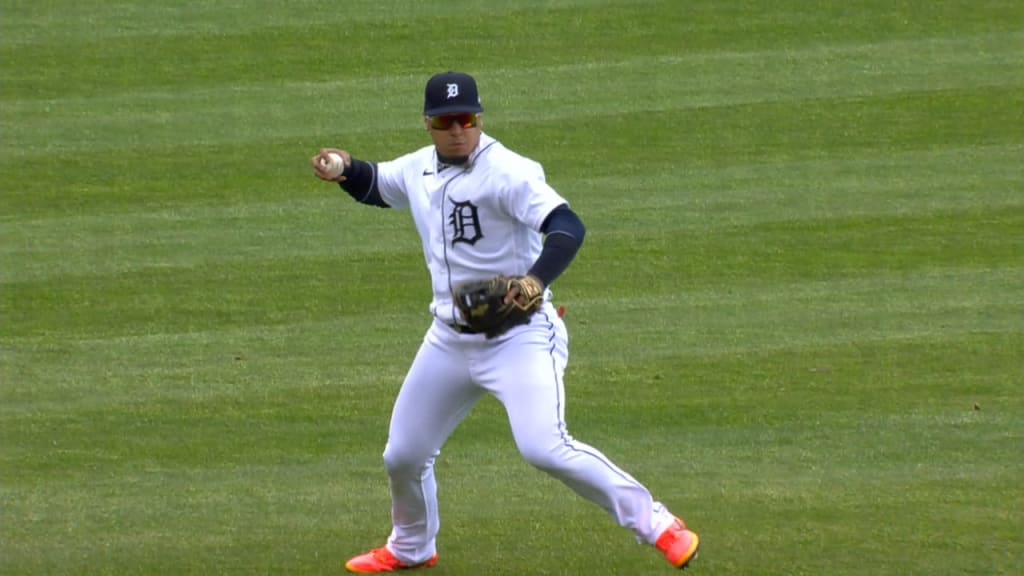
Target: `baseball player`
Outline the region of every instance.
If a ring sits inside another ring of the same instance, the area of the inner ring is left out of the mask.
[[[564,198],[547,183],[541,165],[506,148],[483,131],[482,109],[475,80],[465,73],[447,72],[432,76],[426,83],[423,124],[433,144],[389,161],[371,162],[358,159],[338,148],[323,148],[310,160],[317,178],[337,183],[360,204],[409,211],[422,240],[423,255],[432,280],[431,323],[394,402],[383,459],[390,482],[392,529],[385,545],[349,559],[344,567],[352,573],[375,573],[434,566],[438,560],[436,541],[439,525],[434,462],[450,433],[486,393],[503,403],[518,451],[530,464],[556,478],[583,497],[604,509],[618,524],[632,531],[637,540],[655,546],[675,568],[684,568],[697,554],[699,537],[662,504],[654,500],[648,489],[594,448],[569,436],[564,418],[565,397],[562,377],[568,360],[568,338],[565,324],[551,303],[549,287],[571,262],[584,239],[585,227]],[[525,317],[494,329],[475,326],[473,315],[487,307],[461,304],[461,285],[496,277],[501,297],[493,307],[528,311]]]

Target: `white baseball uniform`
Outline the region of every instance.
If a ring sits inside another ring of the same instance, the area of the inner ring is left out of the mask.
[[[567,201],[546,183],[541,165],[513,152],[483,133],[478,146],[464,166],[440,166],[433,145],[377,166],[377,184],[382,198],[394,209],[409,209],[422,240],[424,257],[432,278],[433,296],[430,309],[434,319],[405,378],[393,408],[384,459],[391,486],[393,529],[387,545],[397,558],[410,566],[426,561],[435,553],[435,537],[440,527],[433,464],[448,437],[485,392],[494,395],[505,407],[518,450],[529,463],[557,478],[584,497],[605,509],[619,524],[632,530],[638,540],[651,544],[675,520],[672,514],[652,497],[648,490],[597,450],[570,437],[564,419],[565,400],[562,377],[568,360],[568,337],[564,323],[550,303],[550,291],[546,291],[544,305],[527,323],[493,339],[458,331],[451,326],[462,323],[452,298],[452,288],[464,281],[487,278],[497,274],[524,275],[542,252],[541,224],[551,211]]]

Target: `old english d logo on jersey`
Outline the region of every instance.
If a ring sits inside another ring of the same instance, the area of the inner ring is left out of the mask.
[[[453,202],[453,208],[447,220],[451,226],[453,231],[452,243],[453,247],[457,242],[463,242],[472,245],[483,237],[478,216],[478,207],[470,202]]]

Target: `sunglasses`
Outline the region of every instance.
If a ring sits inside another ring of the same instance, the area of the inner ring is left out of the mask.
[[[458,124],[461,128],[466,129],[476,127],[478,123],[478,115],[474,113],[458,113],[454,114],[447,114],[430,117],[430,125],[432,129],[439,130],[449,130],[453,124]]]

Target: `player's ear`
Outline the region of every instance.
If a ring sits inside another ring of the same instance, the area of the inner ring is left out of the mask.
[[[430,117],[425,115],[423,118],[424,126],[427,131],[431,130],[430,129]]]
[[[483,114],[478,112],[477,117],[477,128],[482,130],[483,126]]]

